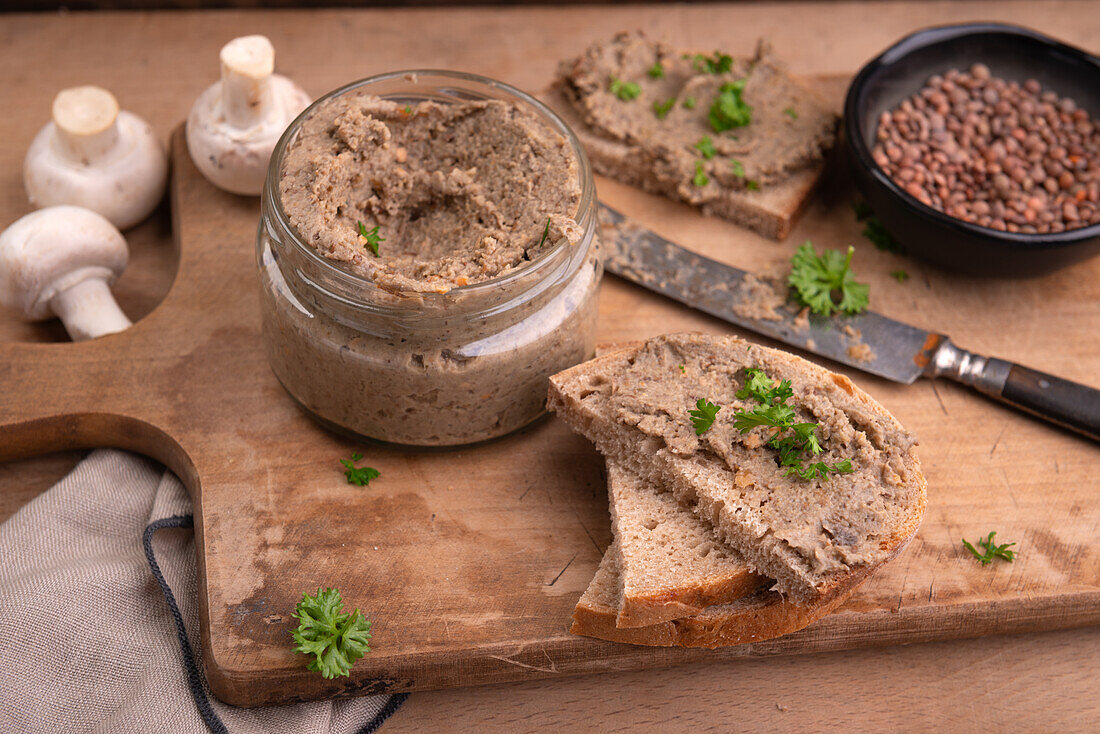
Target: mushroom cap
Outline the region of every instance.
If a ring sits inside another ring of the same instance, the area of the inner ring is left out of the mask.
[[[167,181],[167,159],[165,151],[156,133],[145,121],[129,112],[118,112],[115,122],[118,131],[117,140],[111,148],[91,161],[76,159],[59,140],[58,124],[65,124],[62,118],[43,127],[33,141],[24,160],[24,185],[31,203],[35,207],[66,205],[80,206],[98,212],[118,227],[125,229],[145,219],[156,207],[163,197]]]
[[[125,239],[115,226],[100,214],[82,207],[64,205],[44,208],[20,218],[0,234],[0,305],[19,311],[28,320],[42,320],[51,317],[50,300],[57,294],[88,278],[100,278],[111,284],[125,268],[128,260],[128,249]]]
[[[225,118],[221,103],[222,84],[217,82],[206,89],[194,103],[186,124],[186,137],[191,158],[202,174],[216,186],[233,193],[258,196],[262,189],[272,151],[286,128],[311,103],[311,97],[287,77],[272,73],[270,78],[272,102],[271,111],[252,127],[243,130],[230,125]]]

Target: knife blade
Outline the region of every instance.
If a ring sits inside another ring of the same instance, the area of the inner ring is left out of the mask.
[[[832,360],[899,383],[912,384],[918,377],[946,377],[960,382],[1001,401],[1100,441],[1100,391],[1000,359],[973,354],[954,345],[945,334],[924,330],[871,311],[840,317],[827,317],[805,313],[781,296],[772,303],[760,303],[760,294],[770,287],[764,280],[748,272],[692,252],[664,238],[602,202],[599,207],[604,265],[609,272],[650,290],[738,326]]]

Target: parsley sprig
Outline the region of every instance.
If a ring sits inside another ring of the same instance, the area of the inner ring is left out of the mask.
[[[539,243],[538,248],[541,248],[546,241],[548,237],[550,228],[551,221],[551,217],[548,216],[547,218],[545,227],[541,238]]]
[[[696,409],[689,411],[689,415],[694,428],[696,435],[701,435],[711,428],[721,407],[712,403],[708,400],[701,398],[696,403]]]
[[[715,132],[724,132],[731,129],[748,125],[751,121],[753,107],[749,105],[743,100],[742,95],[747,80],[742,79],[733,82],[724,83],[719,89],[719,93],[715,99],[709,111],[708,118],[711,126]]]
[[[359,461],[363,458],[361,454],[357,453],[353,453],[350,460],[342,459],[340,461],[345,468],[345,476],[348,484],[360,486],[366,486],[374,479],[380,477],[380,472],[372,467],[356,467],[355,463]]]
[[[717,150],[710,136],[704,135],[693,146],[703,157],[703,158],[708,160],[714,158],[717,153]]]
[[[767,426],[775,429],[767,441],[767,445],[777,450],[785,476],[796,476],[806,481],[818,477],[827,481],[829,473],[850,473],[854,471],[850,460],[846,459],[831,465],[821,461],[812,461],[806,465],[802,463],[805,456],[815,457],[823,452],[816,431],[818,423],[806,422],[796,422],[795,410],[785,402],[794,394],[790,381],[785,379],[777,383],[760,368],[746,368],[746,384],[735,395],[742,400],[752,399],[759,403],[752,411],[740,411],[735,413],[734,428],[744,434],[759,426]]]
[[[787,280],[795,293],[798,302],[810,308],[814,312],[828,317],[835,312],[851,314],[859,313],[868,306],[868,284],[856,282],[850,267],[854,251],[854,247],[849,247],[846,254],[826,247],[819,257],[808,240],[799,248],[791,259],[792,270]],[[834,299],[834,293],[839,293],[839,300]]]
[[[963,544],[970,553],[983,565],[989,564],[997,557],[1013,563],[1017,551],[1008,550],[1017,543],[1007,543],[999,545],[994,544],[995,532],[990,532],[987,537],[978,540],[976,545],[981,547],[984,552],[979,552],[977,548],[965,539],[961,540]]]
[[[696,161],[695,166],[695,173],[692,180],[693,184],[698,187],[705,187],[709,182],[709,178],[705,172],[702,161]]]
[[[867,204],[863,202],[856,202],[853,207],[857,221],[865,224],[861,234],[878,249],[884,251],[903,255],[904,249],[886,229]]]
[[[385,241],[385,238],[381,237],[379,233],[380,226],[376,226],[368,231],[362,222],[357,220],[358,234],[365,240],[363,243],[365,247],[369,248],[375,257],[379,257],[379,243]]]
[[[674,106],[677,98],[673,97],[662,102],[656,101],[653,104],[653,110],[658,119],[665,119]]]
[[[324,678],[329,679],[348,675],[352,664],[370,650],[369,644],[371,623],[357,609],[350,613],[343,611],[343,603],[340,591],[336,589],[324,589],[319,587],[315,597],[305,593],[291,616],[299,620],[299,627],[290,633],[296,643],[295,652],[315,656],[306,667],[310,670],[320,672]]]
[[[696,71],[717,75],[731,71],[733,61],[732,57],[719,51],[715,51],[714,56],[710,58],[704,54],[696,54],[692,57],[692,64]]]
[[[664,67],[659,59],[654,62],[654,64],[647,71],[648,76],[655,79],[659,79],[664,77]]]
[[[609,81],[609,91],[622,101],[630,101],[636,99],[641,93],[641,87],[635,82],[624,81],[613,76]]]

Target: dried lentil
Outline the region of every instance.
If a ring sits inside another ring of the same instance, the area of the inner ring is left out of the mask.
[[[892,111],[881,113],[872,157],[906,192],[925,204],[957,218],[1000,231],[1031,233],[1059,232],[1100,223],[1100,124],[1070,98],[1062,98],[1031,78],[1022,84],[994,77],[988,67],[978,63],[965,72],[954,69],[931,77],[923,88]]]

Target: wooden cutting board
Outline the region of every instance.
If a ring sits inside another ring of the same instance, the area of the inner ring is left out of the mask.
[[[261,350],[254,243],[259,202],[218,191],[196,173],[178,130],[173,139],[172,206],[180,269],[164,302],[126,332],[83,344],[0,344],[0,461],[66,448],[112,445],[152,455],[180,475],[194,499],[200,585],[203,658],[210,685],[220,699],[243,706],[659,666],[737,657],[797,653],[1100,624],[1100,447],[1069,433],[1031,420],[952,384],[922,381],[907,388],[844,370],[919,435],[930,504],[922,530],[904,554],[880,572],[837,612],[796,635],[717,651],[641,648],[571,636],[566,631],[573,606],[591,578],[610,536],[602,462],[589,444],[552,419],[477,449],[422,453],[358,444],[321,430],[296,407],[272,376]],[[759,272],[776,267],[807,237],[824,246],[857,245],[856,268],[878,311],[950,333],[959,344],[1088,383],[1100,384],[1100,259],[1035,281],[986,281],[945,274],[873,248],[861,239],[844,182],[829,184],[785,243],[775,243],[665,200],[600,179],[601,198],[664,235],[711,257]],[[325,681],[290,650],[291,613],[302,593],[334,585],[373,621],[373,649],[344,680]],[[620,342],[678,330],[737,331],[608,275],[601,289],[601,341]],[[1018,561],[981,567],[960,546],[992,530],[1018,545]],[[359,450],[383,475],[366,489],[346,484],[339,460]],[[888,273],[899,268],[912,276],[900,285]],[[844,80],[833,80],[832,95],[838,99]]]

